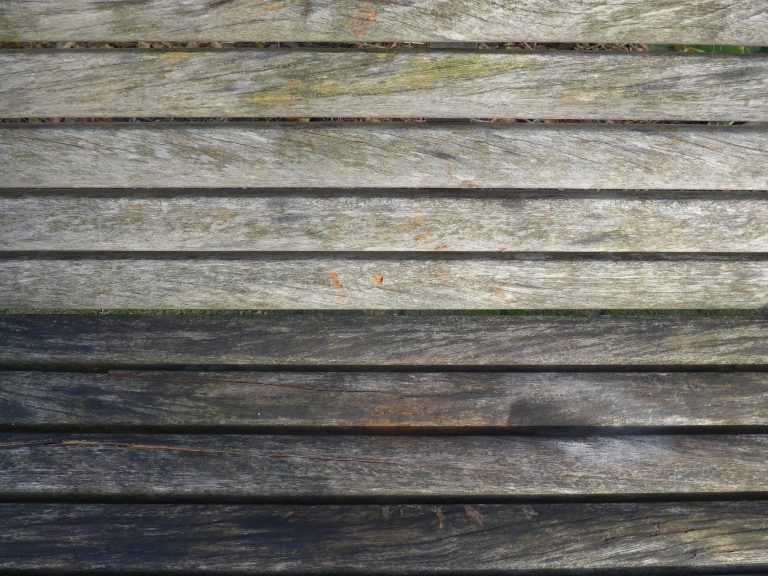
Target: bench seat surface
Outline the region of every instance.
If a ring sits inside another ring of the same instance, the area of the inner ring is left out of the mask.
[[[8,0],[0,7],[0,478],[0,573],[273,574],[752,574],[768,572],[768,134],[768,58],[751,47],[768,44],[768,4],[763,0],[604,0],[493,2],[482,0],[361,1],[168,0],[35,2]],[[653,44],[738,44],[727,55],[654,50]]]

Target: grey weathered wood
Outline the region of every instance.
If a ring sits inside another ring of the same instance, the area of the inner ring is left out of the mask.
[[[440,246],[442,251],[543,252],[768,252],[768,198],[734,193],[648,194],[612,194],[590,195],[575,191],[543,193],[510,192],[500,195],[472,192],[464,194],[442,192],[369,194],[337,192],[331,195],[277,193],[212,196],[185,193],[171,196],[129,195],[106,191],[95,196],[73,194],[39,195],[21,192],[17,195],[0,196],[0,250],[86,251],[90,250],[187,251],[431,251]]]
[[[420,314],[416,313],[380,314],[274,313],[252,314],[190,315],[0,315],[0,364],[7,366],[84,367],[191,366],[400,366],[568,367],[583,366],[683,366],[768,365],[768,316],[752,316],[659,314],[655,315],[509,315]]]
[[[422,574],[465,572],[492,574],[540,570],[605,569],[609,570],[694,569],[702,575],[768,567],[768,506],[763,500],[746,502],[553,504],[345,505],[206,505],[0,504],[0,567],[7,569],[49,569],[59,573],[104,572],[114,568],[152,573],[201,571],[217,574],[247,573]]]
[[[445,51],[394,52],[277,50],[187,51],[15,51],[0,53],[3,80],[0,90],[0,113],[5,117],[139,117],[168,116],[195,117],[420,117],[441,118],[468,117],[763,121],[768,120],[768,57],[714,57],[684,54],[528,53]]]
[[[316,309],[619,309],[644,309],[763,308],[768,302],[768,261],[743,259],[703,257],[631,260],[502,255],[498,257],[433,256],[429,257],[335,257],[258,256],[234,259],[210,257],[192,259],[180,257],[41,259],[0,259],[0,307],[19,310],[70,309]]]
[[[32,2],[21,0],[5,0],[0,9],[0,40],[131,40],[312,41],[465,41],[616,42],[768,45],[768,20],[764,0],[579,0],[568,2],[567,9],[557,0],[530,0],[498,3],[491,0],[428,0],[394,1],[339,0],[332,2],[317,0],[290,0],[278,3],[268,0],[239,0],[220,2],[201,0],[148,0],[138,3],[71,0],[52,2]]]
[[[360,436],[182,435],[4,434],[0,436],[0,498],[151,497],[229,498],[416,497],[534,497],[580,495],[599,496],[768,493],[768,435],[673,435],[555,437],[517,436]]]
[[[205,187],[434,188],[512,188],[749,189],[768,189],[768,130],[762,126],[650,126],[483,124],[299,124],[159,125],[154,123],[133,125],[19,126],[0,129],[0,157],[3,162],[3,188]]]
[[[191,426],[280,427],[467,428],[494,428],[582,426],[630,427],[768,425],[768,375],[763,373],[490,373],[252,372],[115,371],[106,373],[12,372],[0,372],[0,426],[49,426],[106,427],[111,426],[178,427]]]

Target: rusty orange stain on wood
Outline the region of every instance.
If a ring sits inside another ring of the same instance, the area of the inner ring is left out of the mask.
[[[491,294],[494,298],[499,300],[506,301],[506,296],[504,292],[501,288],[497,286],[493,286],[490,290]]]
[[[331,287],[336,289],[338,294],[336,294],[338,302],[344,302],[345,298],[344,290],[343,285],[338,274],[334,271],[330,271],[326,274],[328,274],[329,282]]]
[[[415,241],[420,242],[426,242],[428,239],[428,234],[424,233],[419,233],[421,234],[417,234],[414,238]]]
[[[433,251],[441,251],[446,249],[449,247],[447,243],[441,243],[434,248]]]
[[[363,38],[376,20],[378,15],[375,4],[370,1],[365,1],[358,4],[356,9],[351,15],[348,20],[348,24],[358,39]]]
[[[182,62],[191,56],[191,54],[187,52],[171,52],[160,55],[167,63],[172,65],[176,65]]]
[[[344,288],[337,273],[329,270],[328,275],[331,287],[338,289]]]
[[[375,284],[379,286],[383,285],[383,279],[384,279],[382,275],[378,273],[376,273],[372,275],[372,279]]]

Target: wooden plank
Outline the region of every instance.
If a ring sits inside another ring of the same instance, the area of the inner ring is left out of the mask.
[[[217,257],[65,258],[0,259],[0,307],[20,310],[70,309],[271,309],[275,310],[372,309],[705,309],[751,309],[763,307],[768,300],[768,261],[711,257],[694,257],[640,260],[505,255],[476,257],[457,256],[407,257],[307,256],[262,256],[232,259]]]
[[[173,195],[129,194],[103,190],[95,196],[72,193],[36,196],[26,192],[0,197],[0,250],[13,251],[279,251],[431,251],[440,246],[444,252],[768,252],[768,200],[764,196],[714,193],[588,194],[576,191],[539,193],[513,192],[502,194],[475,192],[463,194],[446,192],[366,194],[337,192],[293,195],[274,191],[261,194],[196,195],[192,190]]]
[[[116,568],[130,572],[230,574],[234,573],[435,574],[462,572],[483,574],[514,573],[545,570],[643,570],[693,570],[696,574],[733,573],[738,569],[751,571],[768,566],[768,505],[763,501],[738,502],[549,504],[351,505],[206,505],[44,504],[38,503],[0,504],[0,569],[21,571],[50,570],[60,573],[105,573]]]
[[[652,570],[689,569],[706,575],[768,566],[768,506],[762,501],[739,502],[556,504],[345,505],[214,505],[0,504],[0,568],[22,570],[53,570],[57,573],[105,572],[115,567],[131,572],[280,573],[440,574],[461,571],[483,574],[513,573],[543,570]]]
[[[466,372],[420,373],[336,372],[246,372],[116,371],[104,373],[0,372],[0,426],[140,427],[243,427],[414,428],[478,428],[511,429],[536,426],[625,427],[726,426],[768,426],[768,375],[760,372],[728,373],[483,373]]]
[[[135,5],[107,3],[96,0],[70,0],[52,3],[5,0],[0,11],[0,41],[37,40],[172,40],[360,42],[421,41],[500,41],[729,44],[768,45],[768,18],[763,0],[640,0],[576,0],[569,3],[567,12],[559,3],[548,0],[526,0],[501,4],[490,0],[412,0],[407,2],[340,0],[330,3],[319,0],[288,0],[277,4],[268,0],[238,0],[223,2],[192,0],[181,3],[168,0],[147,0]]]
[[[284,188],[288,187],[347,188],[449,188],[700,189],[768,189],[768,130],[762,126],[651,126],[488,124],[347,123],[343,124],[169,124],[143,123],[131,125],[21,126],[0,129],[0,154],[4,162],[3,188],[175,188]]]
[[[4,366],[85,367],[190,366],[386,366],[393,367],[426,366],[543,367],[610,366],[768,366],[768,316],[747,316],[691,314],[622,315],[618,314],[505,315],[425,314],[414,313],[378,314],[274,313],[254,314],[186,315],[94,315],[64,314],[0,315],[0,364]]]
[[[276,498],[378,497],[397,498],[438,497],[485,497],[612,496],[768,494],[768,435],[677,435],[556,437],[534,436],[315,436],[229,435],[1,434],[0,445],[0,498],[101,498],[111,496],[139,498]]]
[[[215,51],[157,51],[109,50],[105,51],[0,51],[0,65],[4,79],[0,94],[0,108],[4,117],[299,117],[560,118],[638,120],[768,121],[768,57],[714,57],[688,54],[528,53],[455,51],[239,50]]]

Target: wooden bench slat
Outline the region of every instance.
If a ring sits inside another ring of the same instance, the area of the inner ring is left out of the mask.
[[[394,572],[425,574],[465,571],[484,574],[526,570],[651,569],[687,568],[710,574],[768,566],[768,505],[762,501],[739,502],[551,504],[345,505],[252,505],[0,504],[0,567],[7,569],[46,569],[77,574],[118,566],[130,571],[203,571],[208,574],[255,573],[349,573],[388,574]]]
[[[15,366],[112,368],[116,367],[231,366],[383,366],[396,367],[483,366],[487,367],[680,366],[768,365],[768,316],[688,315],[661,313],[654,315],[583,314],[539,315],[469,315],[453,313],[431,314],[408,313],[392,314],[263,313],[259,314],[182,315],[99,315],[66,314],[0,315],[0,366]]]
[[[475,192],[460,195],[443,192],[369,194],[349,193],[292,195],[275,191],[263,194],[205,196],[190,190],[173,196],[125,195],[112,191],[95,196],[71,194],[0,196],[0,250],[13,251],[229,251],[431,251],[440,246],[444,252],[518,251],[533,252],[768,252],[768,198],[716,193],[674,194],[658,193],[587,195],[578,191],[539,193],[511,192],[502,196]]]
[[[768,375],[761,373],[504,373],[249,372],[115,371],[106,373],[0,372],[0,426],[6,426],[149,427],[220,426],[289,428],[294,427],[445,428],[583,427],[768,426]]]
[[[429,124],[297,124],[161,125],[154,124],[18,127],[0,128],[0,153],[3,157],[4,188],[103,188],[107,187],[274,188],[298,187],[337,188],[447,188],[702,189],[768,190],[768,131],[764,127],[668,126]]]
[[[567,10],[552,0],[528,0],[500,4],[489,0],[431,0],[391,1],[339,0],[331,3],[318,0],[292,0],[276,3],[266,0],[243,0],[220,2],[193,0],[182,3],[169,0],[149,0],[129,6],[92,0],[69,0],[65,2],[29,2],[22,0],[5,0],[0,15],[0,41],[34,40],[176,40],[356,42],[390,41],[527,41],[552,42],[733,44],[768,45],[768,19],[763,0],[672,0],[580,0],[569,2]]]
[[[274,310],[379,309],[687,309],[751,309],[763,307],[768,300],[768,261],[730,258],[690,257],[661,260],[565,259],[559,257],[502,255],[498,257],[435,256],[413,257],[334,257],[258,256],[233,259],[207,256],[203,258],[172,257],[44,259],[0,259],[0,308],[23,310],[68,309],[270,309]]]
[[[714,57],[684,54],[668,55],[584,53],[546,53],[542,54],[439,51],[398,52],[300,51],[291,50],[163,51],[110,50],[101,52],[43,51],[0,52],[0,66],[5,76],[0,93],[0,109],[4,117],[301,117],[560,118],[636,120],[768,121],[768,57]]]
[[[151,497],[225,498],[422,497],[535,497],[577,495],[647,495],[768,493],[768,435],[677,435],[550,437],[526,436],[315,436],[227,435],[1,434],[0,439],[0,495],[4,498]]]

